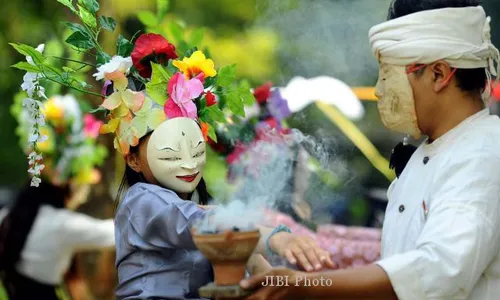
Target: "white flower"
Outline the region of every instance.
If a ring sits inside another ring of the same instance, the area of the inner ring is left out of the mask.
[[[32,151],[28,156],[29,161],[29,165],[35,165],[38,160],[39,162],[43,158],[41,154],[38,154],[34,151]]]
[[[31,181],[31,184],[29,185],[36,187],[38,187],[41,182],[41,179],[38,177],[33,177]]]
[[[29,97],[33,97],[33,93],[36,87],[37,79],[37,74],[29,72],[27,72],[23,77],[23,82],[21,85],[22,90],[26,91]]]
[[[41,164],[35,164],[35,165],[31,167],[28,171],[30,174],[36,175],[34,176],[38,176],[42,173],[41,172],[45,167],[45,165]]]
[[[38,140],[39,134],[37,132],[33,131],[30,135],[28,139],[29,144],[30,143],[34,143]]]
[[[38,52],[43,53],[45,46],[45,44],[40,44],[36,49]],[[35,65],[35,64],[31,56],[27,56],[26,59],[30,64]]]
[[[96,78],[96,80],[101,80],[105,78],[106,73],[111,73],[117,71],[123,72],[127,75],[129,73],[130,69],[133,65],[131,57],[128,57],[124,58],[120,56],[114,56],[111,60],[111,61],[97,68],[98,72],[92,75],[92,76]]]
[[[41,115],[37,116],[35,120],[37,125],[40,126],[44,126],[45,124],[45,120],[44,116],[40,114]]]
[[[42,135],[38,137],[37,142],[44,142],[48,140],[48,136],[46,135]]]

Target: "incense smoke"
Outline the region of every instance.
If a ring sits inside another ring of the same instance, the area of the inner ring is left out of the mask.
[[[312,199],[316,202],[331,203],[335,201],[335,197],[332,197],[332,190],[326,190],[318,188],[311,189],[310,180],[311,174],[319,168],[323,168],[323,175],[339,179],[346,174],[347,169],[341,161],[335,157],[331,150],[324,146],[327,143],[320,143],[310,136],[306,136],[297,130],[292,130],[292,132],[284,137],[271,132],[263,139],[253,144],[232,167],[236,179],[236,190],[231,194],[229,203],[225,205],[220,205],[215,209],[211,210],[205,219],[194,226],[198,232],[210,233],[237,228],[241,231],[255,229],[258,224],[263,224],[266,208],[280,209],[288,207],[294,200],[305,201],[305,198]],[[326,167],[335,165],[335,173]],[[303,190],[303,194],[297,195],[298,190]],[[325,186],[325,181],[320,184]]]

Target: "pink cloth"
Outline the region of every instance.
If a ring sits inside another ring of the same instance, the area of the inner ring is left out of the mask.
[[[320,225],[315,233],[307,228],[297,223],[288,215],[273,211],[268,210],[266,213],[266,225],[272,227],[282,224],[290,228],[294,234],[311,236],[318,243],[320,247],[330,252],[335,263],[341,268],[350,268],[369,264],[377,261],[380,257],[380,247],[381,233],[380,229],[359,227],[349,227],[330,224]]]

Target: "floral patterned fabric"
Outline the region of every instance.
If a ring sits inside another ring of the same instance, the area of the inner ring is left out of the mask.
[[[287,226],[291,229],[293,233],[301,235],[307,235],[315,239],[322,248],[330,252],[335,263],[341,268],[350,268],[369,264],[377,261],[380,257],[380,250],[381,230],[373,228],[357,227],[349,227],[331,224],[319,225],[317,231],[314,232],[294,221],[290,216],[275,211],[267,210],[265,224],[270,227],[274,227],[280,224]]]

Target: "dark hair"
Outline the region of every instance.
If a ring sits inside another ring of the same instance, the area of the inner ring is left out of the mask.
[[[41,205],[49,205],[56,208],[65,208],[65,198],[71,193],[68,185],[59,187],[43,180],[38,187],[31,187],[29,183],[25,185],[18,195],[15,201],[0,226],[0,270],[13,271],[15,266],[18,261]]]
[[[482,2],[479,0],[393,0],[388,12],[388,20],[394,19],[418,12],[428,10],[438,9],[452,7],[458,7],[479,6]],[[477,92],[481,93],[485,88],[487,80],[486,74],[484,68],[477,68],[475,69],[457,69],[455,76],[457,82],[457,86],[462,90],[466,92]]]
[[[117,195],[115,201],[115,211],[117,209],[121,199],[127,189],[137,183],[143,182],[147,182],[143,174],[135,171],[125,163],[125,170],[124,175],[120,184]],[[206,184],[203,177],[196,188],[199,196],[199,204],[206,205],[212,200],[212,196],[208,192]],[[130,154],[137,154],[139,150],[139,146],[150,134],[147,134],[139,140],[139,145],[132,147],[130,147]]]

